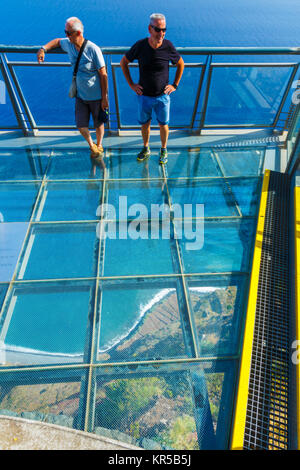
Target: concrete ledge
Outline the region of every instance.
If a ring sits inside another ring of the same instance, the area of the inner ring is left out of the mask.
[[[138,447],[108,438],[85,432],[52,424],[39,422],[15,417],[0,416],[0,450],[144,450]]]

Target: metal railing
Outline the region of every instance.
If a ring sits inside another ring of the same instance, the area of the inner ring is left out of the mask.
[[[184,129],[197,134],[203,129],[236,129],[253,128],[284,129],[295,111],[291,98],[298,73],[300,48],[223,48],[177,47],[178,52],[183,56],[186,68],[178,90],[173,94],[170,129]],[[75,129],[73,122],[72,102],[66,94],[72,74],[57,77],[58,71],[70,67],[70,63],[61,60],[49,61],[48,53],[44,64],[38,64],[35,57],[30,61],[15,60],[15,55],[36,54],[39,46],[14,46],[0,45],[0,70],[10,102],[0,99],[0,108],[6,105],[14,111],[9,114],[16,122],[12,124],[0,114],[0,129],[21,129],[25,135],[37,130],[56,129]],[[105,57],[109,79],[109,96],[110,108],[107,128],[111,131],[138,129],[135,98],[134,93],[129,89],[118,63],[129,47],[103,47],[102,51]],[[47,71],[47,79],[38,81],[37,74],[30,74],[32,89],[24,72],[29,67],[39,67],[39,73]],[[38,89],[45,109],[41,119],[38,99],[34,95]],[[65,116],[71,121],[67,123],[58,122],[55,112],[58,108],[58,116]],[[51,54],[65,54],[60,48],[49,52]],[[137,64],[130,64],[133,75],[137,72]],[[199,62],[190,62],[191,58],[199,57]],[[248,61],[241,62],[241,57],[249,56]],[[281,61],[271,61],[277,56],[281,56]],[[293,57],[293,61],[287,61],[287,57]],[[6,56],[14,53],[13,59]],[[257,57],[264,58],[257,62]],[[171,66],[170,75],[174,72]]]

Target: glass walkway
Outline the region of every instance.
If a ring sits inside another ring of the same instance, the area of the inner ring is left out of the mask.
[[[264,171],[291,172],[291,187],[297,186],[299,111],[292,98],[298,69],[298,50],[247,51],[249,62],[241,63],[240,51],[229,50],[230,62],[224,60],[224,51],[185,50],[187,65],[182,94],[174,95],[173,119],[169,143],[169,161],[165,167],[159,166],[159,137],[156,130],[151,140],[152,154],[148,162],[135,162],[142,141],[136,127],[134,98],[125,90],[117,60],[123,49],[105,51],[111,83],[110,118],[104,143],[104,158],[92,161],[82,138],[73,131],[71,101],[64,94],[70,71],[59,55],[50,67],[37,67],[32,75],[33,63],[16,60],[23,53],[32,53],[34,48],[6,48],[0,49],[2,95],[0,125],[0,350],[0,416],[16,416],[83,430],[148,449],[229,449],[231,445],[254,250]],[[32,94],[33,81],[27,79],[29,70],[37,85],[48,71],[61,74],[57,93],[44,100],[42,88]],[[254,62],[254,53],[271,56],[267,62]],[[200,63],[189,62],[196,55]]]

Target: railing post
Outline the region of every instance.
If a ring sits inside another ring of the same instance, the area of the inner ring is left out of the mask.
[[[1,53],[0,56],[0,67],[6,87],[16,116],[17,121],[25,136],[29,134],[29,130],[28,125],[24,116],[24,114],[19,102],[8,73],[5,59]]]
[[[208,55],[206,63],[205,72],[206,76],[207,74],[206,81],[206,87],[205,92],[204,99],[200,113],[201,118],[200,119],[199,129],[199,133],[200,135],[202,128],[203,130],[205,119],[207,106],[208,100],[209,91],[211,79],[211,67],[210,67],[212,59],[212,55]]]
[[[28,117],[29,122],[32,128],[32,129],[36,129],[36,123],[31,112],[27,102],[25,98],[21,87],[14,69],[12,65],[8,63],[6,56],[4,54],[4,59],[8,68],[10,72],[16,89],[19,96],[24,109]]]
[[[293,67],[293,72],[292,70],[291,76],[287,85],[278,110],[273,123],[273,129],[276,126],[281,112],[286,101],[287,97],[289,93],[296,74],[299,67],[299,64],[298,64]]]
[[[117,120],[117,125],[119,131],[121,127],[120,113],[118,97],[118,93],[116,79],[115,68],[112,63],[111,66],[112,75],[114,91],[115,103],[116,114]]]

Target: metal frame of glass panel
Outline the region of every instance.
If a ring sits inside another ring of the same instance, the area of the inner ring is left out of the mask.
[[[203,112],[200,124],[200,128],[220,129],[226,127],[223,125],[212,125],[205,124],[206,115],[210,89],[212,78],[213,69],[217,68],[230,67],[262,67],[260,68],[269,67],[286,67],[291,68],[292,71],[282,98],[280,104],[278,108],[272,124],[268,125],[260,124],[238,124],[234,125],[230,124],[226,125],[227,128],[255,128],[259,127],[264,128],[272,128],[276,127],[280,114],[285,103],[288,95],[290,91],[293,81],[297,72],[299,65],[298,63],[260,63],[251,62],[247,63],[211,63],[209,67],[208,76],[208,81],[205,93],[203,108]]]
[[[26,364],[19,366],[6,365],[0,367],[0,384],[4,382],[13,385],[48,383],[81,382],[79,413],[76,427],[90,432],[94,431],[95,396],[98,377],[102,377],[111,380],[121,377],[135,378],[193,371],[205,374],[212,367],[217,371],[223,371],[231,377],[230,383],[233,383],[233,376],[236,372],[239,356],[237,352],[233,354],[202,355],[199,346],[199,341],[195,327],[188,283],[194,280],[198,282],[205,279],[206,284],[210,279],[214,282],[219,282],[222,278],[227,283],[233,274],[241,280],[248,278],[248,272],[196,273],[185,272],[182,263],[182,258],[179,242],[175,237],[172,241],[172,254],[179,272],[162,275],[152,275],[104,276],[102,270],[103,255],[105,257],[105,240],[100,240],[97,249],[97,271],[94,277],[59,279],[34,279],[24,280],[18,278],[18,273],[28,252],[28,245],[32,228],[38,226],[67,224],[71,227],[74,223],[82,225],[99,223],[100,219],[80,221],[48,221],[42,222],[36,217],[43,202],[43,192],[49,183],[70,184],[70,180],[63,180],[54,178],[48,179],[47,174],[51,167],[51,160],[56,156],[50,156],[43,177],[39,180],[26,180],[26,183],[34,182],[39,185],[38,192],[16,268],[10,282],[1,285],[7,286],[7,291],[3,293],[4,299],[0,312],[0,319],[4,317],[9,307],[14,289],[43,285],[55,286],[65,282],[78,285],[90,283],[94,293],[89,325],[85,346],[83,363]],[[183,333],[189,355],[185,357],[157,359],[124,360],[120,362],[99,361],[98,355],[99,317],[99,305],[101,301],[100,287],[102,283],[123,283],[138,282],[142,279],[146,282],[158,284],[170,279],[176,286]],[[100,192],[100,201],[106,201],[107,187],[115,179],[110,179],[109,167],[100,178],[71,180],[80,183],[91,182],[102,185]],[[220,410],[220,426],[231,419],[222,407],[225,402],[231,407],[233,403],[233,392],[225,389],[231,385],[226,382],[222,394]],[[213,158],[216,164],[220,166],[219,176],[211,179],[223,182],[228,187],[236,181],[235,177],[226,176],[226,172],[215,151]],[[168,177],[167,169],[163,167],[161,177],[146,179],[154,183],[161,182],[165,184],[168,205],[172,206],[172,196],[168,188],[168,181],[176,179]],[[216,220],[229,220],[254,219],[243,214],[239,207],[236,216],[217,217]],[[195,414],[196,424],[203,418],[201,405],[198,407],[196,399]],[[208,177],[184,177],[186,181],[208,181]],[[124,179],[127,183],[142,182],[140,177]],[[226,435],[221,437],[225,444],[230,435]],[[19,180],[14,182],[9,183],[19,185]],[[7,318],[6,330],[10,319]],[[0,180],[0,185],[7,183]],[[118,178],[114,181],[124,181]],[[208,218],[213,222],[215,218]],[[234,201],[235,207],[239,204]],[[204,446],[209,444],[203,441]],[[209,407],[209,402],[205,406]]]

